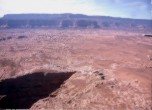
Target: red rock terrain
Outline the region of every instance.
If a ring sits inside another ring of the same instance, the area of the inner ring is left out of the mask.
[[[69,109],[75,110],[79,109],[112,110],[151,110],[152,96],[152,56],[152,38],[143,36],[144,32],[138,32],[102,30],[84,29],[80,30],[72,29],[67,30],[31,29],[8,29],[6,30],[0,30],[0,37],[6,39],[0,41],[0,76],[1,80],[0,85],[0,108],[21,108],[38,110],[36,109],[48,109],[57,110],[62,109],[66,110]]]

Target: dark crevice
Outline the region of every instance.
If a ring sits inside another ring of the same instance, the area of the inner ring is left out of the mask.
[[[47,74],[43,72],[36,72],[32,74],[29,74],[15,78],[7,79],[3,81],[0,82],[0,97],[1,95],[0,102],[0,108],[5,108],[12,109],[10,108],[17,109],[27,109],[29,108],[36,102],[40,99],[47,97],[50,94],[59,88],[61,84],[63,84],[64,81],[71,77],[71,75],[75,73],[76,72],[59,72],[47,73]]]

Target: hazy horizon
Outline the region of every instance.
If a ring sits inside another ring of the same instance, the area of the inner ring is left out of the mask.
[[[38,0],[40,1],[34,0],[11,0],[11,2],[8,0],[0,0],[0,17],[2,17],[7,14],[60,14],[67,13],[76,14],[80,14],[98,16],[104,16],[119,17],[124,18],[143,19],[151,19],[151,9],[152,5],[151,4],[151,0],[54,0],[56,1],[50,0]]]

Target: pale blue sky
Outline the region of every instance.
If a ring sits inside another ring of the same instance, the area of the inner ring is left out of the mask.
[[[0,0],[0,16],[2,16],[5,14],[10,14],[29,13],[46,13],[50,14],[55,13],[68,13],[81,14],[94,15],[98,15],[120,17],[131,18],[146,19],[150,19],[151,17],[151,10],[152,6],[151,4],[151,0]]]

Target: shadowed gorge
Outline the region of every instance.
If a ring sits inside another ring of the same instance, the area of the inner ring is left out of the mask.
[[[2,96],[0,102],[0,108],[5,108],[22,109],[26,109],[30,108],[33,104],[34,103],[38,101],[38,100],[46,97],[50,95],[49,94],[59,88],[62,83],[63,85],[63,82],[69,78],[70,78],[71,75],[75,73],[76,72],[54,72],[50,73],[40,72],[34,72],[36,73],[29,74],[15,78],[7,79],[3,81],[0,82],[0,96]]]

